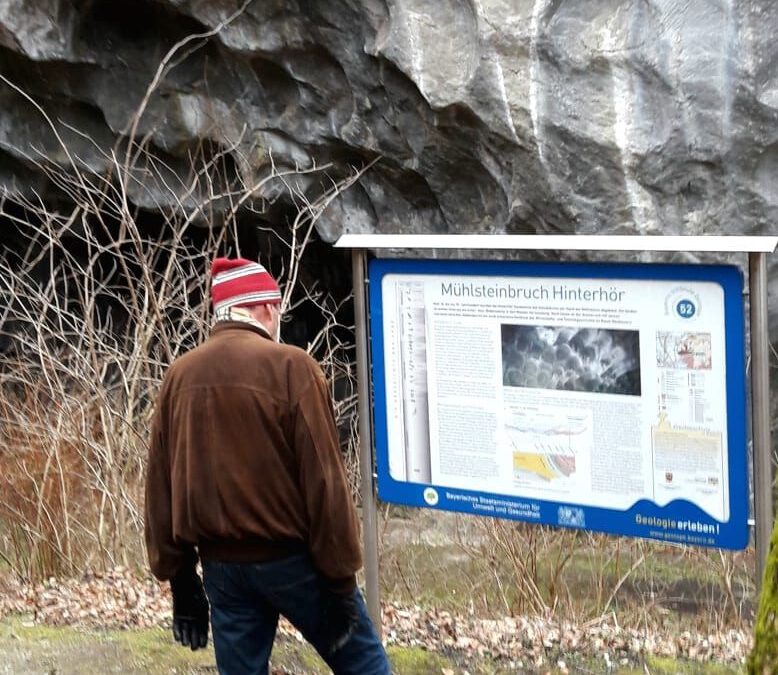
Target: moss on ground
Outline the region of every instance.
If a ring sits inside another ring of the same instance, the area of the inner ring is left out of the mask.
[[[456,666],[441,655],[426,650],[419,647],[397,647],[391,646],[387,650],[394,672],[406,675],[428,675],[432,673],[440,673],[445,669],[451,669]]]

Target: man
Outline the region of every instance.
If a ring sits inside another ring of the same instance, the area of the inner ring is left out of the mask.
[[[319,366],[303,350],[278,343],[281,293],[275,281],[261,265],[247,260],[218,258],[212,263],[212,301],[216,320],[209,340],[175,361],[163,381],[152,426],[146,489],[146,542],[152,571],[160,580],[170,580],[173,599],[173,630],[176,641],[195,650],[207,644],[208,600],[218,669],[224,675],[265,674],[280,613],[288,618],[337,674],[389,673],[388,663],[355,583],[355,573],[361,566],[358,524],[339,451],[335,421],[326,380]],[[202,563],[205,589],[195,569],[198,556]]]

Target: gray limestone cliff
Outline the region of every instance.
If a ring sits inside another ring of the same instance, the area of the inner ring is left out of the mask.
[[[166,52],[178,41],[194,34],[207,35],[180,50],[149,102],[137,128],[174,174],[192,148],[205,140],[234,150],[232,170],[246,180],[260,173],[272,157],[278,166],[359,165],[381,158],[317,223],[322,239],[332,241],[342,232],[626,233],[647,234],[768,234],[778,232],[778,3],[768,0],[260,0],[245,5],[231,0],[0,0],[0,184],[8,197],[35,194],[61,200],[34,160],[39,151],[65,163],[50,127],[32,101],[45,111],[87,172],[105,176],[110,170],[104,151],[130,132],[133,115]],[[171,197],[165,191],[128,186],[136,206],[152,209]],[[771,334],[778,343],[778,276],[771,260]]]

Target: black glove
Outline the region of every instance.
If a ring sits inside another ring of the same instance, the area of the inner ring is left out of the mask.
[[[173,600],[173,635],[175,640],[184,646],[190,647],[193,651],[206,646],[208,641],[209,605],[204,590],[202,582],[195,569],[193,564],[185,564],[184,568],[175,575],[170,581]]]
[[[345,645],[356,629],[359,618],[359,612],[354,590],[344,594],[340,589],[334,589],[325,581],[322,590],[322,623],[325,635],[326,644],[330,644],[329,653],[332,654]]]

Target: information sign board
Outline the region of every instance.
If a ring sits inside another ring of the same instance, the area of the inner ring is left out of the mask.
[[[379,498],[389,502],[728,549],[743,549],[748,543],[743,281],[735,266],[539,263],[376,259],[369,266],[372,353]]]

